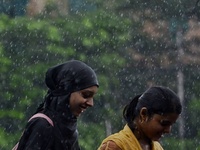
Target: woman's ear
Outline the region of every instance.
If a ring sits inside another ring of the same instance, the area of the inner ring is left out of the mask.
[[[140,111],[140,119],[141,123],[142,123],[148,120],[148,111],[146,107],[142,107]]]

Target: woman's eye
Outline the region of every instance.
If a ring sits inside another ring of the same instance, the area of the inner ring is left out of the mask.
[[[172,124],[168,121],[162,121],[159,123],[163,126],[170,126]]]
[[[94,95],[91,93],[83,93],[81,94],[83,98],[88,99],[86,98],[90,98]]]
[[[91,96],[86,95],[83,95],[83,98],[89,98]]]

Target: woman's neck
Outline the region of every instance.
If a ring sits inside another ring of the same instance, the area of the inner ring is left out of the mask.
[[[147,142],[149,141],[145,141],[141,139],[137,141],[139,142],[142,149],[143,150],[152,150],[152,145],[151,141]]]
[[[133,133],[138,141],[142,149],[143,150],[151,150],[152,148],[152,143],[151,139],[148,138],[144,133],[140,127],[136,122],[134,125],[134,128],[131,129]]]

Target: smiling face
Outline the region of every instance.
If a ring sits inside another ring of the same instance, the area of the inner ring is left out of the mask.
[[[152,140],[157,141],[161,138],[163,134],[169,133],[171,132],[171,128],[174,123],[175,123],[179,116],[178,114],[174,113],[169,113],[164,115],[154,114],[151,118],[147,118],[145,122],[140,123],[141,130],[142,130],[144,135],[148,138]]]
[[[89,107],[92,107],[93,105],[93,100],[94,96],[97,92],[98,91],[98,87],[97,86],[94,86],[87,88],[80,91],[78,91],[71,93],[70,98],[70,107],[72,114],[76,116],[77,117],[84,111]]]

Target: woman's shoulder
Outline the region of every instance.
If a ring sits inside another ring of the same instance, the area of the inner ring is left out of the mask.
[[[37,117],[35,118],[34,118],[28,121],[26,128],[27,129],[31,129],[33,131],[39,131],[37,130],[42,131],[47,131],[48,129],[48,133],[49,132],[53,130],[53,126],[49,123],[47,119],[41,117]]]
[[[160,143],[156,141],[153,142],[153,146],[154,148],[152,149],[157,150],[164,150]]]
[[[35,120],[39,122],[40,123],[42,123],[42,119],[44,124],[46,121],[47,124],[47,121],[49,125],[54,126],[54,124],[51,118],[47,115],[43,113],[37,113],[33,115],[28,121],[28,122],[32,122],[30,121]],[[44,121],[45,119],[45,122]]]
[[[99,150],[121,150],[121,149],[114,141],[110,140],[106,142],[101,145],[98,149]]]
[[[41,118],[37,117],[37,118],[32,119],[29,121],[28,122],[22,135],[19,142],[19,149],[44,149],[41,147],[49,145],[53,139],[54,132],[53,128],[54,127],[50,125],[48,121],[43,118]]]

